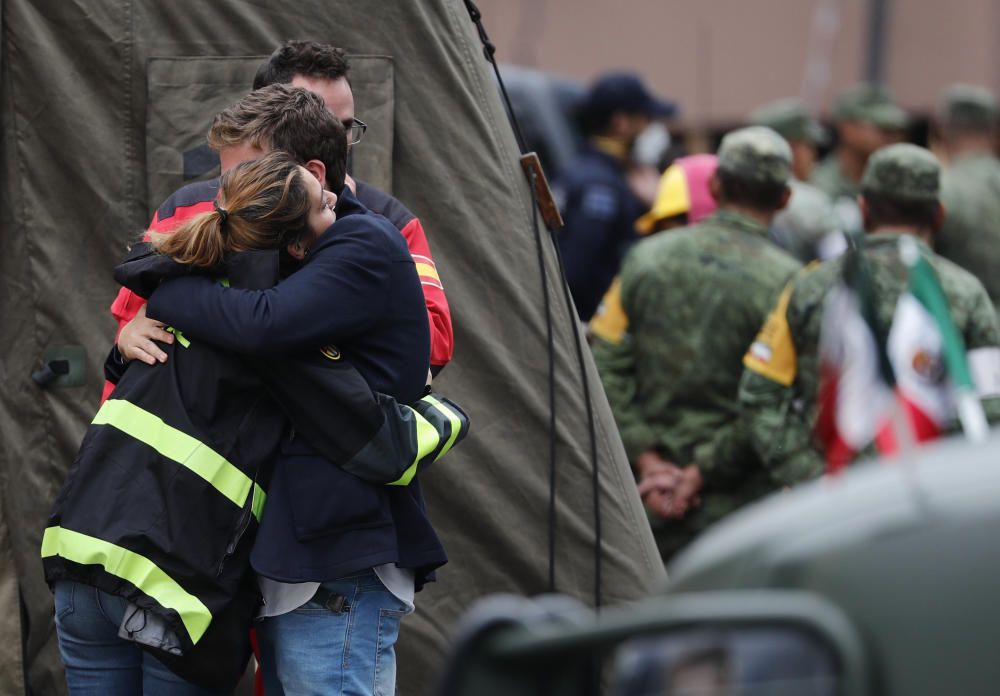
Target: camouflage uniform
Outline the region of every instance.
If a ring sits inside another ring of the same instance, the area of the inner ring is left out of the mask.
[[[770,237],[773,242],[804,264],[826,255],[823,251],[825,245],[835,237],[842,239],[835,214],[828,196],[812,185],[792,179],[789,183],[792,193],[787,206],[773,220],[770,229]]]
[[[995,307],[1000,311],[1000,161],[989,151],[965,154],[955,159],[942,175],[942,201],[946,209],[945,226],[934,236],[935,251],[975,274],[984,285]],[[946,91],[943,118],[944,123],[973,128],[988,132],[996,127],[998,112],[996,100],[987,89],[958,85]]]
[[[853,120],[869,122],[884,130],[901,130],[907,125],[907,115],[894,102],[891,94],[886,89],[863,84],[850,89],[839,98],[832,114],[835,122]],[[863,234],[862,223],[856,200],[860,190],[859,182],[852,180],[843,172],[835,149],[815,167],[811,183],[828,195],[831,199],[840,229],[850,235],[859,237]]]
[[[760,480],[759,467],[739,426],[736,400],[741,358],[777,294],[800,264],[768,241],[766,227],[730,209],[721,209],[700,224],[663,233],[639,243],[628,255],[621,276],[621,303],[628,317],[628,332],[617,342],[595,339],[594,354],[630,460],[647,450],[656,450],[678,466],[697,464],[703,476],[702,504],[681,521],[650,519],[665,559],[707,525],[769,489]],[[756,177],[782,183],[788,180],[790,155],[787,143],[770,129],[748,128],[726,136],[719,151],[719,169],[748,178]]]
[[[829,197],[818,188],[794,178],[789,184],[792,190],[792,195],[787,206],[775,216],[770,228],[771,240],[803,263],[811,261],[818,257],[824,240],[838,232],[838,225]],[[804,141],[815,147],[825,144],[827,134],[821,125],[812,117],[797,99],[783,99],[760,107],[750,114],[749,121],[755,125],[770,127],[791,143]]]
[[[739,390],[740,408],[753,445],[776,484],[791,485],[821,475],[825,459],[811,436],[816,417],[819,380],[819,338],[826,295],[842,276],[843,257],[821,264],[814,264],[800,271],[784,289],[768,319],[744,359],[745,368]],[[948,260],[934,254],[923,242],[918,241],[919,249],[935,271],[949,303],[952,317],[969,350],[993,349],[1000,366],[1000,329],[985,291],[976,278]],[[900,198],[937,198],[939,166],[930,152],[912,145],[892,145],[878,151],[869,162],[862,182],[865,190],[893,195]],[[907,290],[908,272],[901,260],[898,245],[901,232],[886,230],[868,235],[863,241],[863,252],[871,273],[877,325],[889,330],[900,294]],[[991,397],[984,402],[990,421],[1000,419],[1000,400]]]

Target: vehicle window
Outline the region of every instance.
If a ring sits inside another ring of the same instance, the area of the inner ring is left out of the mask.
[[[831,648],[812,632],[792,626],[694,628],[672,631],[666,635],[636,639],[623,644],[616,653],[613,695],[618,696],[775,696],[781,694],[795,694],[799,696],[832,696],[837,692],[838,680],[837,659]]]

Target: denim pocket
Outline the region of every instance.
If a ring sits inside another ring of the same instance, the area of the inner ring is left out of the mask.
[[[63,580],[56,583],[54,597],[56,620],[61,619],[73,613],[75,609],[75,582]]]
[[[380,609],[378,623],[376,648],[374,666],[374,696],[391,696],[395,695],[396,672],[396,666],[395,645],[398,637],[401,621],[406,612],[387,609]]]

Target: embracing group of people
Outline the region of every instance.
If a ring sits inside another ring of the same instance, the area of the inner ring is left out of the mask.
[[[54,590],[59,643],[71,695],[136,696],[227,694],[245,670],[255,640],[266,696],[395,693],[395,644],[402,617],[414,610],[414,596],[447,558],[427,514],[419,483],[420,472],[466,436],[469,420],[457,405],[430,389],[431,378],[452,358],[450,311],[419,220],[394,198],[347,175],[348,152],[367,128],[355,115],[347,59],[337,47],[293,40],[280,46],[259,69],[251,92],[215,117],[208,138],[223,163],[221,178],[184,186],[160,206],[147,233],[114,271],[122,290],[111,308],[121,328],[104,368],[109,384],[49,518],[41,550],[47,580]]]

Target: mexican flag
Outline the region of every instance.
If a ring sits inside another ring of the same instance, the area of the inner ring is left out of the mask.
[[[976,371],[978,381],[998,382],[1000,370],[1000,352],[994,347],[966,353],[963,339],[952,321],[947,300],[932,268],[922,256],[914,238],[905,236],[900,239],[900,255],[909,270],[908,289],[899,297],[888,337],[884,341],[872,307],[871,282],[863,256],[853,249],[845,259],[845,277],[829,294],[824,311],[820,342],[821,377],[816,435],[825,447],[828,472],[838,472],[872,441],[883,455],[897,453],[901,442],[932,440],[957,416],[969,440],[979,441],[986,437],[988,427],[972,373]],[[970,369],[970,354],[974,358],[975,370]]]
[[[948,302],[933,270],[921,254],[915,240],[904,235],[900,240],[900,255],[909,270],[908,291],[902,294],[898,301],[888,339],[887,349],[895,373],[897,391],[908,415],[915,439],[923,442],[936,438],[957,415],[968,438],[972,440],[983,440],[988,429],[962,338],[951,318]]]
[[[893,377],[876,331],[870,322],[870,313],[864,312],[862,296],[844,280],[830,291],[825,304],[820,337],[821,378],[818,403],[819,409],[815,432],[825,450],[828,470],[832,474],[845,467],[859,452],[873,441],[882,453],[889,454],[898,450],[892,424],[895,398],[892,386]]]

